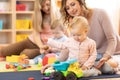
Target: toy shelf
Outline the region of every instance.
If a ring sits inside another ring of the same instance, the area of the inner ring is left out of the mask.
[[[18,41],[22,40],[22,37],[19,37],[19,39],[17,39],[18,35],[20,36],[21,35],[25,35],[23,34],[27,35],[31,34],[32,30],[32,18],[34,15],[35,1],[37,0],[0,0],[0,47],[3,46],[5,46],[9,44],[14,43]],[[25,25],[24,27],[24,23],[26,23]],[[28,27],[25,27],[26,26]]]

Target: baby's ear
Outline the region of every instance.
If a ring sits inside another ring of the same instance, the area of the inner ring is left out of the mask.
[[[85,33],[88,33],[88,29],[85,29]]]

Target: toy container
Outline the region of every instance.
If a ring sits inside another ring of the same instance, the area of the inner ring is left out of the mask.
[[[4,29],[3,28],[3,22],[4,21],[0,20],[0,30]]]
[[[32,27],[32,21],[30,20],[16,20],[16,29],[31,29]]]
[[[23,40],[27,38],[28,36],[28,34],[17,34],[16,37],[16,42],[22,41]]]

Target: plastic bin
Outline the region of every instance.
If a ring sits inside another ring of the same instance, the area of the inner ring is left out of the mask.
[[[3,22],[4,21],[0,20],[0,30],[4,29],[3,28]]]

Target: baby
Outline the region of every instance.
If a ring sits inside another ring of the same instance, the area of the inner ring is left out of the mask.
[[[53,35],[53,37],[51,38],[49,38],[58,42],[63,42],[67,40],[68,39],[66,35],[64,35],[65,28],[62,23],[58,20],[56,20],[52,23],[51,27]],[[33,59],[29,60],[29,63],[32,64],[37,64],[40,60],[41,62],[41,60],[44,56],[45,54],[54,53],[58,56],[61,52],[61,50],[57,48],[55,48],[44,46],[46,47],[42,47],[44,48],[43,54],[42,54],[38,56]]]
[[[49,45],[56,48],[63,49],[67,49],[69,53],[70,54],[66,55],[68,56],[67,60],[73,59],[77,59],[77,60],[79,63],[80,68],[83,70],[84,77],[89,76],[94,76],[100,74],[101,74],[100,71],[94,68],[93,67],[93,66],[95,62],[97,53],[96,50],[96,45],[95,41],[91,39],[88,36],[87,38],[87,33],[89,29],[89,25],[87,20],[83,17],[76,17],[72,20],[71,27],[71,37],[67,39],[67,40],[62,43],[61,43],[54,41],[56,40],[48,39],[48,43],[47,41],[48,45]],[[52,66],[50,65],[43,67],[41,71],[43,73],[45,69],[49,66]],[[61,58],[65,57],[67,56],[62,56]]]

